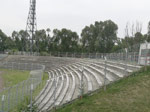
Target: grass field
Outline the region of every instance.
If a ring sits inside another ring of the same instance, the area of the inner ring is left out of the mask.
[[[71,104],[70,104],[63,108],[58,109],[57,112],[150,112],[150,67],[147,67],[146,71],[143,67],[139,72],[137,72],[132,74],[131,76],[116,82],[111,85],[107,86],[107,90],[105,92],[103,89],[98,93],[93,94],[95,95],[89,96],[83,96],[85,97],[81,100],[77,100]]]
[[[23,112],[21,111],[25,112],[29,112],[30,110],[30,109],[27,105],[31,104],[30,103],[30,97],[29,95],[26,99],[25,97],[25,100],[17,106],[17,107],[10,111],[11,112]],[[47,80],[48,80],[48,73],[44,73],[43,75],[42,82],[33,92],[33,99],[36,98],[37,94],[38,95],[45,85]],[[36,106],[33,106],[33,109],[32,111],[35,112],[37,111],[34,111],[35,108],[36,110]]]
[[[1,74],[0,75],[2,79],[3,83],[3,87],[8,88],[6,87],[11,87],[19,83],[20,82],[21,82],[28,79],[30,76],[30,71],[26,71],[12,70],[4,69],[0,69]],[[42,83],[33,91],[33,98],[35,98],[40,92],[43,88],[46,83],[46,82],[48,78],[48,74],[46,73],[45,72],[42,79]],[[25,106],[29,104],[29,101],[28,101],[30,97],[30,96],[27,95],[27,97],[24,93],[25,100],[24,101],[20,101],[19,105],[17,107],[10,111],[11,112],[19,112],[21,108],[22,109],[23,108],[24,109],[27,107]],[[20,93],[22,93],[22,86],[20,85],[18,89],[18,92],[16,94],[16,92],[16,88],[12,88],[11,91],[11,95],[15,96],[13,97],[12,96],[9,100],[12,101],[13,98],[16,98],[16,97],[15,93],[16,95],[18,93],[18,96],[20,99],[21,95]],[[8,94],[8,91],[2,91],[4,92],[0,93],[0,97],[1,99],[2,95]],[[6,99],[5,105],[7,105],[7,99],[8,101],[7,96]],[[0,104],[1,106],[1,101]],[[26,88],[25,86],[24,88]],[[5,109],[7,109],[6,107]]]
[[[28,79],[30,75],[30,71],[26,71],[12,70],[4,69],[0,69],[1,73],[2,71],[1,76],[3,80],[4,86],[4,87],[8,87],[18,84],[18,83]]]

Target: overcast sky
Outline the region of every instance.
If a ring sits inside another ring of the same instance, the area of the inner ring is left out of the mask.
[[[143,28],[142,32],[145,33],[147,32],[147,25],[149,20],[150,22],[150,0],[37,0],[37,24],[38,29],[44,29],[49,28],[52,30],[56,28],[60,29],[63,28],[72,29],[70,30],[75,31],[80,35],[82,29],[87,25],[93,24],[96,21],[102,21],[110,19],[115,22],[118,26],[119,27],[118,34],[119,38],[124,36],[124,30],[127,22],[130,22],[131,25],[134,21],[134,24],[137,20],[143,24]],[[25,29],[29,8],[29,1],[31,0],[0,0],[0,29],[2,29],[9,37],[14,30],[18,31],[21,29]]]

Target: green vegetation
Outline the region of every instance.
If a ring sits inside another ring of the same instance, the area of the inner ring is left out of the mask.
[[[30,71],[26,71],[12,70],[4,69],[0,69],[1,73],[2,71],[1,76],[2,78],[4,83],[4,87],[8,87],[18,84],[18,83],[28,79],[30,75]]]
[[[50,35],[50,29],[43,29],[36,31],[35,36],[37,40],[33,46],[33,51],[36,52],[36,51],[41,53],[41,55],[47,55],[47,53],[54,52],[73,52],[82,53],[80,52],[89,53],[103,53],[116,52],[128,47],[128,51],[133,52],[137,52],[141,42],[142,43],[146,41],[150,43],[150,21],[148,24],[148,30],[146,34],[141,34],[142,27],[139,22],[135,22],[137,23],[132,25],[127,24],[125,30],[125,34],[124,38],[121,38],[117,36],[118,26],[116,23],[110,20],[105,20],[107,21],[96,21],[92,24],[86,26],[82,29],[81,34],[77,34],[77,32],[72,31],[69,29],[64,28],[62,29],[55,29],[52,31],[52,35]],[[13,36],[9,37],[4,33],[0,29],[0,51],[9,51],[9,55],[19,51],[29,51],[29,40],[27,39],[29,35],[26,31],[22,30],[18,31],[13,31],[12,35]],[[81,38],[79,38],[79,35],[81,35]],[[37,47],[35,46],[38,45]]]
[[[3,80],[4,86],[5,88],[10,87],[12,87],[14,85],[18,84],[18,83],[28,79],[30,74],[30,71],[26,71],[12,70],[4,69],[0,69],[1,73],[1,77]],[[12,93],[10,94],[14,96],[10,98],[10,101],[15,101],[16,95],[18,93],[18,96],[21,96],[17,98],[21,100],[18,100],[19,105],[14,109],[10,111],[12,112],[21,112],[19,111],[29,112],[29,107],[26,106],[30,103],[30,96],[27,92],[27,94],[24,94],[25,100],[23,101],[20,99],[22,95],[21,92],[22,94],[22,85],[23,87],[22,83],[17,87],[11,88],[10,92]],[[45,73],[43,75],[42,81],[33,92],[33,99],[38,95],[43,88],[46,83],[46,82],[48,79],[48,75],[49,74]],[[3,91],[0,95],[1,98],[2,96],[3,95],[7,95],[8,93],[7,89],[6,91]],[[25,87],[29,86],[27,82],[25,86],[24,84],[24,88],[27,88]],[[33,105],[33,110],[34,110],[38,107],[34,106]],[[6,100],[5,105],[7,105],[7,98],[9,97],[6,97]],[[18,90],[18,91],[16,94],[16,90]],[[7,109],[7,107],[4,108]],[[0,104],[1,106],[1,101]],[[12,103],[11,104],[12,106]]]
[[[86,96],[81,100],[77,100],[71,104],[63,108],[58,109],[57,112],[149,112],[150,110],[150,67],[145,68],[147,69],[143,68],[138,72],[133,73],[132,75],[126,78],[116,82],[112,84],[107,86],[107,90],[105,92],[103,89],[99,92],[91,96]]]
[[[49,79],[48,75],[49,74],[45,72],[43,76],[41,84],[36,88],[38,89],[35,89],[34,93],[33,91],[33,96],[34,98],[38,95],[45,85],[47,80]]]
[[[21,111],[26,112],[30,112],[30,107],[28,106],[30,103],[30,96],[26,96],[25,100],[18,105],[15,109],[11,110],[11,112],[23,112]],[[43,89],[45,85],[47,80],[48,80],[48,73],[45,72],[43,75],[42,81],[38,87],[33,91],[33,99],[37,98],[36,97],[37,95],[38,97],[38,95],[42,89]],[[37,108],[37,106],[33,104],[32,112],[36,112]]]

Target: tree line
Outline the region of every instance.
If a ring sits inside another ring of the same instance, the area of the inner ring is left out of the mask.
[[[105,53],[116,52],[121,50],[125,48],[129,48],[130,51],[136,51],[137,49],[140,45],[140,43],[145,42],[145,41],[150,42],[150,21],[148,24],[148,30],[146,34],[141,33],[142,29],[142,25],[138,22],[136,24],[132,24],[132,25],[127,24],[125,30],[125,34],[124,38],[121,38],[117,37],[118,28],[117,24],[110,20],[105,20],[107,21],[97,21],[93,24],[84,27],[81,33],[81,34],[80,38],[79,36],[76,32],[72,31],[69,29],[64,28],[60,30],[55,28],[52,32],[48,27],[46,30],[44,29],[39,30],[35,32],[34,38],[33,51],[36,52],[48,52],[46,53],[58,51],[59,52],[78,52],[93,53],[97,52],[101,53]],[[29,34],[24,30],[17,31],[13,31],[12,35],[10,37],[0,30],[0,51],[24,51],[29,52],[30,50],[30,42],[28,38]]]

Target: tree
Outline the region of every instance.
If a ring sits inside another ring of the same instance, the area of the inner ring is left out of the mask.
[[[53,45],[53,49],[63,52],[73,52],[77,50],[78,46],[79,37],[76,32],[71,32],[73,31],[63,28],[65,29],[60,30],[56,29],[53,30],[53,39],[52,37]]]
[[[23,30],[20,30],[19,33],[19,39],[20,37],[22,51],[28,51],[30,49],[28,48],[29,46],[28,42],[27,37],[29,37],[27,32]]]
[[[36,36],[34,37],[38,38],[36,40],[37,44],[36,42],[38,49],[39,52],[45,51],[44,52],[48,51],[48,43],[46,33],[47,32],[43,29],[41,30],[36,31]]]
[[[146,42],[150,42],[150,22],[148,22],[148,27],[147,28],[148,32],[147,33],[144,37],[146,38],[144,39],[148,41]]]
[[[7,38],[6,34],[3,33],[1,29],[0,31],[0,51],[3,51],[7,49],[6,41],[8,37]]]
[[[113,21],[109,20],[103,22],[102,21],[98,22],[96,21],[94,25],[91,24],[89,27],[87,26],[83,29],[81,35],[82,39],[82,43],[84,50],[84,51],[89,52],[111,52],[111,50],[117,40],[117,33],[118,27]]]

